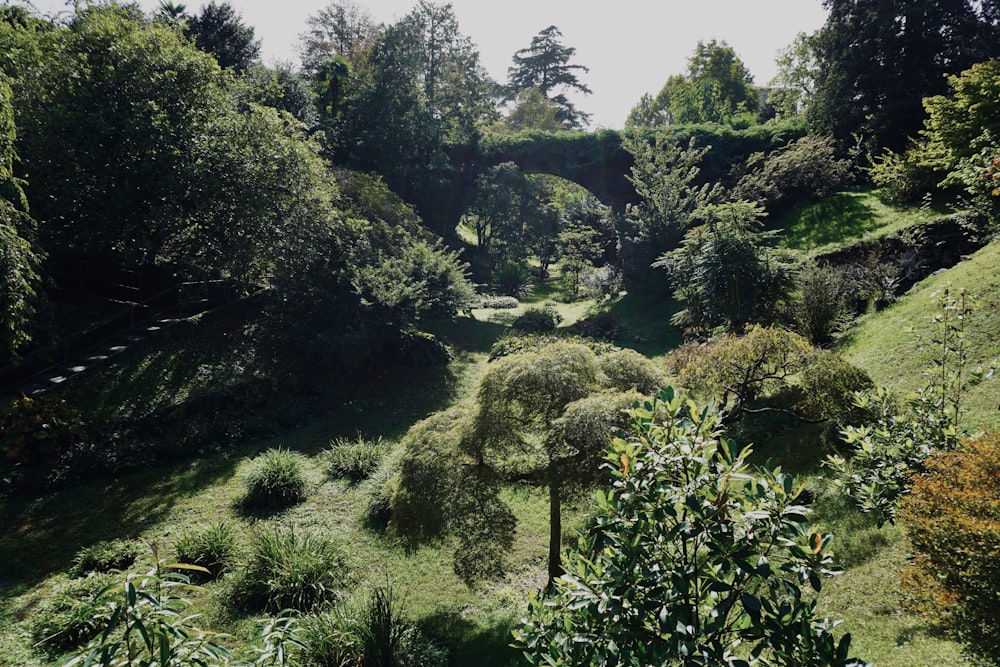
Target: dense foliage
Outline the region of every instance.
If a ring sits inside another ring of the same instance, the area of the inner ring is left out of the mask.
[[[823,575],[838,573],[829,550],[831,535],[819,533],[808,517],[809,510],[796,502],[801,489],[790,476],[771,469],[752,470],[746,460],[750,451],[720,437],[717,414],[667,390],[654,402],[631,411],[632,429],[625,437],[615,438],[605,457],[613,486],[597,493],[598,512],[567,555],[566,570],[548,594],[532,602],[527,620],[515,636],[530,664],[537,665],[811,665],[863,665],[849,656],[850,635],[837,640],[831,631],[837,623],[817,616],[815,594],[821,590]]]
[[[977,62],[993,59],[997,55],[996,24],[993,3],[978,3],[967,0],[950,0],[946,2],[923,0],[889,3],[872,0],[825,0],[824,5],[829,11],[826,23],[815,38],[814,46],[816,54],[815,85],[809,108],[810,117],[825,131],[830,131],[841,144],[860,139],[870,153],[875,154],[886,148],[899,152],[920,129],[923,119],[922,98],[945,93],[949,87],[944,75],[957,73]]]
[[[629,372],[603,374],[596,354],[584,344],[556,341],[536,344],[497,359],[480,382],[475,405],[458,405],[414,425],[402,443],[405,449],[397,489],[392,500],[392,529],[416,541],[451,532],[460,538],[454,569],[467,581],[501,573],[513,536],[515,518],[500,496],[502,483],[513,476],[548,486],[550,511],[548,569],[550,579],[560,574],[561,504],[571,490],[594,483],[609,434],[614,428],[623,426],[623,410],[641,395],[631,388],[657,375],[655,369],[640,370],[634,366],[650,366],[633,360]]]
[[[1000,544],[1000,435],[991,433],[965,440],[956,451],[936,453],[923,463],[923,472],[915,476],[909,494],[902,499],[897,517],[907,534],[914,553],[905,582],[914,602],[933,619],[945,622],[974,653],[994,665],[1000,645],[1000,605],[996,593],[1000,585],[1000,574],[996,561]]]

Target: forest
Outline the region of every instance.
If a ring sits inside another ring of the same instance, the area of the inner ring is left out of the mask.
[[[995,0],[823,0],[827,22],[778,50],[775,78],[759,83],[728,42],[694,37],[687,67],[636,101],[620,129],[589,129],[587,67],[554,24],[512,54],[505,82],[492,79],[450,4],[418,0],[406,15],[382,24],[355,0],[334,0],[303,21],[297,63],[264,63],[256,33],[230,2],[213,0],[198,8],[165,0],[153,11],[117,0],[82,0],[54,16],[8,0],[0,4],[0,542],[0,667],[136,666],[439,667],[541,665],[901,666],[1000,663],[1000,386],[993,377],[1000,351],[1000,4]]]

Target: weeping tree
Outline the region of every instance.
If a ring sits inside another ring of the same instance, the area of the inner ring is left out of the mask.
[[[562,573],[560,551],[562,503],[569,492],[592,485],[599,477],[602,457],[613,433],[626,425],[625,410],[643,395],[638,392],[660,384],[658,372],[646,358],[619,352],[598,356],[583,344],[557,342],[505,357],[494,363],[480,382],[476,404],[465,404],[435,415],[415,426],[404,440],[405,453],[392,502],[392,530],[416,542],[452,533],[460,538],[455,560],[455,571],[467,581],[502,573],[504,557],[512,542],[516,522],[501,493],[503,485],[516,480],[548,486],[550,512],[547,569],[550,582]]]

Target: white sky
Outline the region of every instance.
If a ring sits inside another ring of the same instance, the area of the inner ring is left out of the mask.
[[[479,47],[482,63],[493,78],[504,83],[514,52],[529,45],[533,35],[553,24],[563,33],[563,44],[578,49],[572,63],[588,66],[591,72],[579,74],[594,94],[574,99],[578,109],[592,114],[591,127],[622,128],[628,113],[644,92],[656,93],[670,75],[683,73],[697,42],[715,39],[729,43],[751,71],[757,85],[764,85],[774,76],[776,52],[791,43],[798,31],[813,32],[823,24],[826,14],[819,0],[531,0],[451,0],[461,30]],[[305,19],[327,4],[328,0],[230,0],[261,41],[263,60],[298,63],[297,38],[305,29]],[[390,22],[408,13],[417,0],[357,0],[358,4],[367,7],[377,21]],[[33,4],[43,15],[64,10],[71,0],[34,0]],[[187,10],[194,14],[205,2],[201,0],[186,0]],[[155,9],[160,0],[139,0],[146,10]]]

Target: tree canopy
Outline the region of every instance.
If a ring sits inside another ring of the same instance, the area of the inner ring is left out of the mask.
[[[413,428],[404,440],[405,453],[393,503],[393,530],[418,540],[453,531],[461,540],[456,555],[456,572],[469,581],[502,571],[503,555],[512,538],[513,516],[500,497],[501,484],[513,476],[547,485],[550,505],[548,569],[550,579],[561,574],[561,505],[568,490],[594,483],[611,431],[624,425],[623,410],[641,396],[634,388],[659,375],[645,359],[626,358],[611,364],[612,374],[604,374],[595,352],[580,343],[552,342],[512,354],[493,363],[478,386],[477,401],[433,416]],[[479,508],[469,516],[470,506]]]
[[[748,112],[756,116],[759,105],[757,92],[752,85],[753,77],[742,61],[727,43],[712,40],[706,43],[699,41],[689,61],[687,75],[671,75],[655,98],[646,93],[632,110],[626,122],[626,127],[652,127],[691,123],[722,122],[729,120],[737,113]]]
[[[979,3],[968,0],[909,0],[891,3],[878,0],[825,0],[824,5],[829,11],[827,21],[815,38],[817,63],[815,89],[809,111],[811,120],[844,144],[854,141],[851,134],[856,134],[873,154],[887,148],[898,152],[905,148],[907,140],[920,130],[923,118],[922,98],[947,93],[948,84],[944,75],[960,73],[974,63],[996,57],[999,41],[988,38],[995,33],[994,3]]]
[[[260,41],[255,39],[253,28],[244,24],[240,16],[229,2],[220,2],[212,1],[203,6],[200,12],[187,21],[185,32],[192,37],[196,46],[200,49],[213,55],[221,67],[245,71],[260,55]]]
[[[506,93],[508,99],[516,99],[519,94],[534,88],[557,106],[557,118],[566,128],[581,128],[589,122],[589,114],[578,111],[565,95],[570,89],[587,95],[593,91],[578,79],[577,72],[589,72],[589,67],[569,63],[576,52],[576,48],[563,45],[560,40],[562,34],[556,26],[549,26],[533,37],[529,47],[517,51],[512,58],[514,63],[508,70],[508,81]]]

